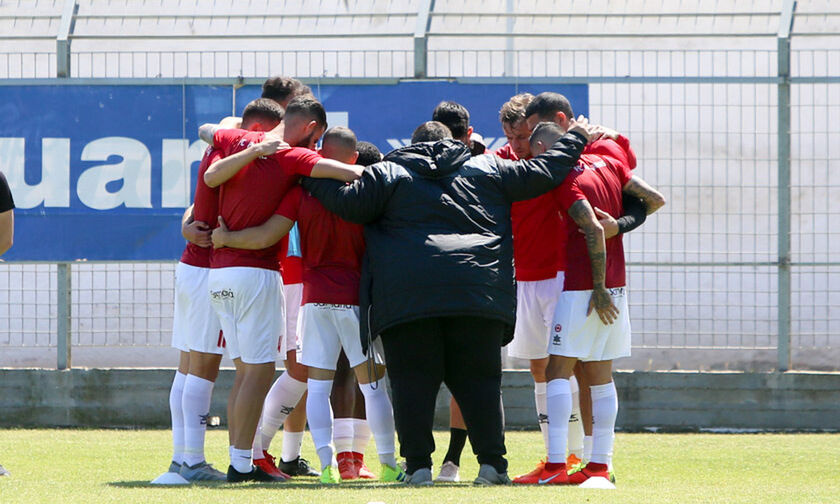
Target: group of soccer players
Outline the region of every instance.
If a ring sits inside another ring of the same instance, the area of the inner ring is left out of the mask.
[[[307,87],[295,79],[275,77],[264,82],[262,97],[248,104],[240,118],[226,118],[217,125],[203,125],[198,133],[209,145],[201,161],[193,205],[185,212],[181,230],[188,243],[176,269],[173,346],[181,351],[179,365],[170,393],[174,453],[165,482],[216,481],[285,481],[294,476],[317,476],[323,484],[334,484],[344,479],[375,478],[362,457],[372,434],[375,441],[383,481],[401,482],[407,478],[396,459],[394,417],[383,379],[386,364],[376,337],[365,354],[360,335],[359,286],[365,255],[363,228],[334,216],[297,183],[301,177],[330,178],[348,182],[360,177],[365,167],[383,158],[377,149],[344,127],[327,128],[325,110]],[[554,192],[514,205],[511,210],[517,290],[517,320],[510,355],[530,360],[538,415],[547,455],[534,471],[513,480],[523,484],[578,484],[592,477],[612,478],[610,464],[618,400],[611,376],[611,360],[630,354],[630,330],[625,291],[624,258],[620,233],[629,231],[665,203],[662,195],[632,173],[637,161],[627,139],[611,129],[589,126],[590,141],[576,168]],[[485,154],[469,123],[469,111],[455,102],[442,102],[431,115],[477,155],[494,155],[510,159],[527,159],[549,149],[575,119],[570,104],[561,94],[542,93],[536,97],[526,93],[514,96],[500,108],[500,121],[509,143],[496,152]],[[204,440],[213,387],[224,350],[234,362],[237,371],[227,407],[230,464],[226,475],[205,461]],[[456,481],[467,428],[453,400],[451,440],[438,481]],[[301,457],[301,444],[307,420],[319,460],[319,472]],[[284,430],[279,462],[268,451],[281,423]],[[272,384],[277,353],[282,352],[286,371]]]

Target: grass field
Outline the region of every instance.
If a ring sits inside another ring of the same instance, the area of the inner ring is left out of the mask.
[[[278,503],[311,502],[325,504],[430,502],[435,504],[472,502],[503,503],[523,502],[537,504],[560,502],[613,503],[821,503],[840,502],[840,434],[618,434],[615,462],[618,490],[612,491],[559,487],[473,487],[471,483],[439,485],[429,488],[411,488],[373,483],[353,483],[325,489],[312,479],[300,479],[281,485],[244,485],[210,484],[168,488],[153,487],[147,483],[169,466],[169,433],[165,431],[71,430],[0,430],[0,462],[12,475],[0,479],[0,503],[39,503],[160,502],[191,503],[195,502]],[[536,432],[512,432],[507,435],[511,475],[529,471],[542,454],[541,436]],[[226,470],[227,452],[226,432],[217,429],[208,433],[208,459],[220,469]],[[462,459],[461,478],[469,482],[474,478],[478,468],[468,446]],[[448,439],[446,433],[438,433],[435,463],[439,465]],[[304,440],[304,457],[315,460],[311,439]],[[372,444],[367,457],[374,472],[378,471]]]

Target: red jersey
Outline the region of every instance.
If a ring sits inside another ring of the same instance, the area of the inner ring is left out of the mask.
[[[194,198],[193,213],[194,220],[204,222],[212,228],[216,227],[218,212],[218,188],[211,188],[206,185],[203,178],[204,174],[212,163],[222,158],[222,152],[210,145],[205,152],[199,166]],[[210,267],[212,247],[200,247],[192,243],[188,243],[183,252],[180,261],[191,266],[206,268]]]
[[[616,140],[603,138],[589,144],[583,149],[583,154],[595,154],[605,156],[610,156],[626,166],[631,170],[635,169],[637,164],[637,159],[628,139],[620,134]]]
[[[513,237],[515,276],[518,281],[536,281],[555,278],[558,271],[563,271],[566,266],[565,254],[566,246],[566,235],[562,217],[558,210],[558,202],[555,190],[529,200],[514,202],[511,207],[511,216]],[[508,143],[494,154],[505,159],[517,160],[518,158],[510,146]]]
[[[281,247],[278,256],[281,275],[284,285],[298,284],[302,283],[302,260],[300,256],[294,255],[289,255],[289,234],[281,239]]]
[[[632,176],[630,166],[611,157],[583,153],[578,164],[560,186],[560,195],[561,208],[565,214],[576,201],[587,200],[592,207],[597,207],[616,218],[623,214],[622,189]],[[564,290],[589,290],[593,288],[591,264],[584,234],[579,232],[577,224],[570,217],[566,221],[568,266],[565,275]],[[605,287],[610,288],[625,286],[625,261],[621,234],[606,240],[606,270]]]
[[[315,198],[298,186],[292,189],[284,199],[276,213],[297,222],[300,231],[301,249],[303,253],[303,285],[302,304],[318,303],[359,305],[359,288],[362,258],[365,250],[365,245],[362,226],[345,221],[330,212]]]
[[[293,148],[280,151],[272,155],[255,159],[222,185],[219,194],[219,212],[230,230],[234,231],[261,225],[274,214],[286,193],[296,185],[301,175],[309,176],[315,165],[322,157],[314,151],[303,148]],[[248,250],[226,247],[215,250],[211,257],[211,268],[240,266],[278,270],[278,252],[281,246],[279,242],[270,247],[259,250]],[[214,136],[214,145],[223,152],[224,157],[243,150],[253,143],[261,142],[266,134],[262,132],[250,132],[243,130],[219,130]]]

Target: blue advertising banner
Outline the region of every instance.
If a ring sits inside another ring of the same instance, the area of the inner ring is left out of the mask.
[[[240,113],[248,101],[259,96],[260,86],[230,87],[162,85],[157,86],[0,86],[0,113],[5,120],[0,126],[0,168],[9,182],[17,207],[15,245],[3,258],[7,260],[54,261],[91,260],[176,260],[185,245],[180,233],[180,217],[192,199],[198,164],[206,146],[197,137],[197,127],[204,122],[215,122],[233,112]],[[499,107],[516,92],[556,91],[568,96],[577,114],[588,114],[588,90],[586,85],[564,85],[461,84],[454,82],[404,82],[392,85],[333,85],[312,87],[329,112],[329,124],[350,126],[361,140],[373,142],[384,152],[406,144],[415,126],[431,118],[432,109],[442,100],[455,100],[470,109],[472,124],[493,150],[506,143],[497,119]]]

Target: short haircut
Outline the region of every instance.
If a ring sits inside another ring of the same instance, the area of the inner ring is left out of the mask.
[[[531,93],[521,93],[510,98],[501,108],[499,114],[499,121],[504,124],[514,125],[520,121],[526,119],[525,109],[534,97]]]
[[[261,97],[271,99],[279,103],[284,102],[296,96],[308,94],[312,94],[310,88],[297,79],[283,76],[276,76],[270,78],[265,81],[262,87],[262,93]]]
[[[437,121],[427,121],[416,128],[412,135],[411,144],[423,142],[433,142],[449,138],[452,138],[451,131],[443,124]]]
[[[331,128],[323,135],[322,144],[330,143],[339,148],[351,151],[356,151],[357,147],[357,138],[354,132],[349,128],[341,126],[336,126]]]
[[[574,115],[571,105],[567,98],[561,94],[553,92],[543,92],[534,97],[527,106],[525,112],[526,118],[536,114],[541,121],[546,120],[553,120],[554,116],[558,111],[563,112],[567,119],[573,119]]]
[[[443,101],[433,110],[432,120],[437,121],[448,127],[451,133],[454,138],[461,138],[465,136],[469,128],[470,120],[470,116],[468,111],[465,107],[458,103],[453,101]]]
[[[534,129],[529,139],[529,142],[532,152],[536,152],[536,147],[538,141],[549,147],[553,145],[565,133],[562,127],[551,121],[542,121]]]
[[[286,116],[294,116],[301,115],[315,121],[320,126],[326,129],[327,125],[326,114],[324,107],[313,95],[302,95],[296,97],[291,100],[286,108]]]
[[[369,166],[382,160],[382,155],[379,149],[374,144],[364,141],[356,143],[356,150],[359,154],[356,163],[358,165],[365,166]]]
[[[249,103],[245,108],[242,115],[242,127],[249,130],[249,126],[256,122],[268,124],[276,124],[283,120],[284,114],[284,109],[276,101],[265,98],[259,98]]]

